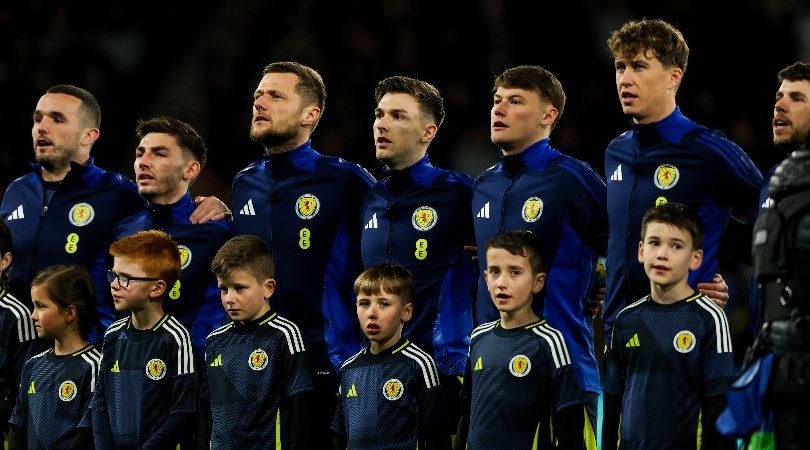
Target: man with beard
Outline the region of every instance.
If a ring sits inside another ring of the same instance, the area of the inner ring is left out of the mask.
[[[362,344],[355,312],[353,282],[362,269],[360,257],[360,200],[375,180],[362,168],[336,157],[325,156],[312,149],[310,138],[324,110],[326,92],[321,76],[313,69],[295,62],[276,62],[267,66],[254,93],[253,112],[250,135],[253,140],[264,146],[264,157],[237,174],[233,182],[232,201],[237,212],[234,219],[238,234],[252,234],[260,237],[268,244],[278,264],[276,275],[277,284],[273,307],[281,315],[295,323],[302,332],[319,407],[315,412],[314,448],[331,448],[331,420],[335,410],[338,381],[336,370],[346,359],[361,350]]]
[[[83,264],[90,272],[95,283],[101,333],[113,321],[113,316],[106,273],[111,261],[107,253],[115,227],[122,219],[144,208],[144,201],[137,193],[135,185],[120,174],[96,167],[90,154],[91,148],[100,135],[101,110],[97,99],[86,90],[72,85],[57,85],[48,89],[38,102],[33,115],[32,137],[36,161],[32,172],[16,180],[7,187],[0,208],[0,216],[11,230],[15,245],[15,261],[10,274],[13,295],[31,305],[29,285],[34,275],[46,267],[59,264]],[[203,221],[212,218],[220,218],[229,213],[219,200],[210,197],[205,208],[197,212]]]

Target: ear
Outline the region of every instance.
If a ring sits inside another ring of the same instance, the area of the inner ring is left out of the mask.
[[[639,241],[638,245],[638,249],[637,256],[638,262],[642,263],[644,262],[643,247],[644,249],[643,242],[641,241]]]
[[[321,109],[314,105],[310,105],[303,108],[302,112],[301,121],[302,125],[313,125],[317,122],[321,115]]]
[[[559,112],[555,107],[548,103],[541,119],[541,126],[547,127],[551,125],[558,118]]]
[[[545,284],[546,278],[546,273],[541,272],[535,275],[534,277],[532,290],[533,294],[538,294],[543,288]]]
[[[410,303],[405,304],[403,309],[402,316],[402,320],[403,322],[407,322],[411,320],[413,312],[413,303],[409,302]]]
[[[151,299],[156,299],[161,297],[167,290],[167,283],[163,280],[157,280],[153,286],[149,293]]]
[[[703,256],[703,249],[699,249],[693,252],[692,261],[690,262],[689,269],[691,271],[697,270],[700,266],[702,264]]]
[[[421,137],[421,143],[425,144],[426,143],[430,143],[435,138],[438,128],[435,124],[429,123],[423,130]]]
[[[196,179],[199,175],[202,169],[201,165],[198,161],[191,159],[186,165],[183,171],[183,175],[182,176],[184,181],[188,180],[192,180]]]
[[[670,87],[676,90],[679,86],[682,80],[683,74],[683,70],[680,68],[675,67],[675,68],[670,69]]]
[[[75,305],[70,305],[65,308],[61,308],[61,312],[65,318],[65,322],[69,324],[74,322],[78,317]]]
[[[1,256],[0,260],[0,272],[2,272],[6,270],[11,265],[13,257],[11,252],[7,252]]]
[[[100,136],[100,132],[99,128],[86,128],[82,130],[82,135],[80,141],[80,145],[85,146],[92,146],[95,142]]]
[[[266,299],[269,299],[273,294],[275,290],[276,286],[276,280],[272,278],[267,278],[262,282],[263,290],[263,294]]]

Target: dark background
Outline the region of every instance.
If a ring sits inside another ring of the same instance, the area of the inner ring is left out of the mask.
[[[373,86],[382,78],[400,73],[435,83],[444,96],[448,116],[429,152],[434,164],[475,175],[496,162],[499,154],[488,138],[492,78],[506,68],[522,64],[544,65],[559,77],[569,98],[562,120],[552,136],[553,146],[590,164],[602,174],[604,147],[629,126],[618,105],[611,58],[604,43],[611,32],[628,19],[665,18],[683,31],[691,50],[689,65],[677,99],[689,118],[724,132],[746,150],[763,172],[783,157],[770,150],[770,124],[778,70],[798,59],[810,60],[810,6],[798,0],[744,0],[729,2],[683,0],[643,1],[459,1],[351,0],[342,2],[233,0],[208,2],[146,0],[97,8],[98,2],[65,2],[34,0],[0,5],[0,121],[4,130],[0,146],[0,189],[27,171],[33,154],[30,134],[32,110],[45,89],[54,84],[75,84],[93,92],[102,104],[102,134],[93,151],[98,166],[132,176],[136,120],[168,114],[195,125],[209,145],[209,165],[193,188],[195,194],[213,194],[229,203],[231,180],[236,172],[261,156],[261,147],[247,139],[253,93],[266,63],[291,59],[312,66],[324,76],[328,95],[325,113],[312,139],[315,149],[359,163],[379,178],[382,169],[373,157]],[[730,271],[732,290],[738,285]]]

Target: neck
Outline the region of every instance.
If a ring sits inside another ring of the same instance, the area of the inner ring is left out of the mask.
[[[686,279],[685,279],[680,282],[670,285],[664,285],[651,282],[651,297],[654,302],[661,304],[673,304],[690,296],[695,291],[688,283]]]
[[[167,193],[151,196],[144,196],[150,204],[157,205],[168,205],[176,203],[184,197],[188,191],[188,185],[184,184],[173,191]]]
[[[517,145],[510,148],[506,148],[500,147],[503,155],[508,156],[516,155],[522,153],[532,146],[541,141],[547,139],[550,135],[550,130],[548,133],[544,133],[533,137],[527,144]]]
[[[645,125],[659,122],[667,117],[672,114],[675,110],[677,106],[673,95],[671,101],[667,101],[665,105],[663,105],[661,109],[653,113],[648,116],[640,118],[636,117],[633,117],[633,121],[637,124],[641,125]]]
[[[297,148],[306,143],[309,138],[307,137],[298,137],[286,142],[273,146],[265,146],[265,152],[267,155],[280,154],[285,153]]]
[[[131,311],[132,323],[133,327],[138,330],[144,330],[152,328],[160,319],[164,315],[164,311],[160,301],[150,300],[144,308],[136,311]]]
[[[426,149],[412,156],[412,157],[405,161],[398,163],[392,162],[389,166],[389,162],[381,161],[387,165],[390,170],[402,170],[407,169],[413,166],[419,162],[426,154]]]
[[[239,322],[243,325],[254,321],[262,317],[267,313],[269,312],[271,308],[270,309],[269,302],[268,302],[260,309],[254,317],[248,320],[240,321]]]
[[[66,335],[55,339],[54,348],[54,355],[66,355],[71,354],[85,347],[88,343],[77,330],[70,330]]]
[[[43,167],[41,172],[42,179],[48,182],[55,182],[62,181],[71,169],[69,161],[64,167],[61,167],[52,171],[48,170]],[[88,152],[83,152],[79,151],[75,156],[73,162],[86,166],[89,160],[89,149]]]
[[[501,311],[500,314],[500,326],[505,329],[512,329],[522,327],[540,319],[534,312],[531,307],[531,303],[529,303],[528,308],[524,308],[519,310],[509,312]]]
[[[397,333],[396,333],[391,337],[387,340],[383,342],[371,341],[370,344],[370,352],[373,354],[378,354],[388,349],[401,340],[402,336],[402,331],[401,326]]]

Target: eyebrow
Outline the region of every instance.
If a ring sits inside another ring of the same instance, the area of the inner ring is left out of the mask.
[[[46,111],[44,112],[40,110],[36,110],[33,115],[33,117],[44,116],[55,118],[66,119],[66,116],[62,113],[58,111]]]

